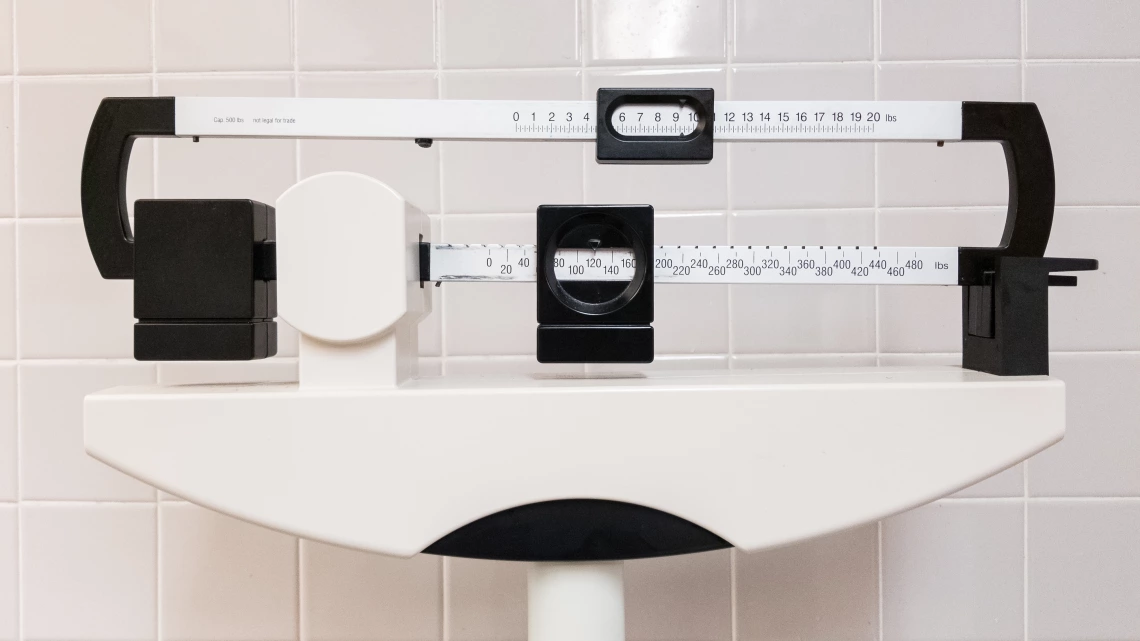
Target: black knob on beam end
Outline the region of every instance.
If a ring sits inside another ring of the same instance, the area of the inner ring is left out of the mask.
[[[600,88],[597,93],[596,159],[599,164],[704,164],[712,161],[714,136],[714,90],[710,88],[700,89],[663,88],[657,89],[636,88],[632,89]],[[619,132],[612,121],[616,110],[625,105],[682,105],[692,109],[697,120],[693,130],[683,135],[636,135]]]
[[[134,310],[139,322],[135,327],[135,357],[139,360],[254,360],[276,354],[276,305],[274,208],[252,200],[140,200],[136,202],[134,276]]]

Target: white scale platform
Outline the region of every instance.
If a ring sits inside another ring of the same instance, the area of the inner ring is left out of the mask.
[[[1050,377],[1001,377],[947,367],[777,371],[760,373],[658,373],[618,378],[426,378],[409,381],[397,389],[300,389],[298,385],[160,386],[112,389],[87,397],[85,418],[87,450],[93,457],[163,490],[218,511],[299,536],[388,555],[411,556],[469,521],[518,505],[564,498],[595,498],[630,502],[666,511],[709,529],[745,552],[780,545],[863,524],[939,498],[1019,462],[1059,440],[1064,434],[1064,386]]]

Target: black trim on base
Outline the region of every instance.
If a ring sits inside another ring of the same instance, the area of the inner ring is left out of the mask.
[[[446,535],[425,549],[425,553],[447,556],[510,561],[600,561],[648,558],[708,551],[732,547],[727,541],[707,530],[686,520],[662,511],[630,503],[593,499],[569,499],[537,503],[511,508],[474,521]]]

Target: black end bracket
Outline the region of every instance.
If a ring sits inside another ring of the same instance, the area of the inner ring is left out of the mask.
[[[992,270],[983,272],[981,283],[963,286],[963,368],[1005,376],[1032,375],[1047,375],[1049,371],[1048,316],[1048,287],[1053,286],[1076,286],[1076,276],[1051,276],[1051,272],[1085,271],[1098,269],[1098,261],[1090,259],[999,257],[994,261]]]
[[[131,151],[136,137],[175,137],[175,99],[170,97],[142,98],[106,98],[100,103],[89,131],[82,164],[81,205],[86,235],[95,263],[104,279],[135,279],[135,358],[139,360],[248,360],[264,358],[276,354],[276,261],[273,207],[248,200],[141,200],[136,203],[137,238],[129,227],[126,182]]]
[[[960,248],[959,253],[959,283],[962,287],[963,368],[999,375],[1047,375],[1049,371],[1048,321],[1048,287],[1053,286],[1076,286],[1076,277],[1051,275],[1056,272],[1097,270],[1096,259],[1044,258],[1050,235],[1055,206],[1055,175],[1050,143],[1043,119],[1035,103],[964,102],[962,109],[962,141],[1000,141],[1005,152],[1009,189],[1007,216],[1000,244],[996,247]]]
[[[133,236],[130,228],[126,195],[127,169],[135,137],[170,137],[175,135],[175,99],[171,97],[147,97],[143,98],[105,98],[100,103],[90,129],[83,157],[81,181],[81,208],[86,234],[93,257],[101,275],[107,279],[131,279],[134,274],[134,259]]]

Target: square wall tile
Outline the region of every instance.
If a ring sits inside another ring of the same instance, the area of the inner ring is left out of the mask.
[[[164,502],[160,504],[160,561],[162,569],[161,610],[162,638],[171,641],[287,641],[297,638],[297,540],[293,537],[234,519],[188,503]]]
[[[13,69],[12,49],[13,27],[12,19],[13,17],[13,0],[0,0],[0,75],[8,75],[12,73]]]
[[[942,502],[922,507],[888,519],[882,525],[883,637],[885,641],[934,640],[1021,640],[1023,631],[1023,509],[1021,502],[998,503]]]
[[[150,0],[16,0],[15,26],[20,74],[111,73],[150,72],[151,68]]]
[[[154,505],[41,505],[26,505],[21,510],[23,638],[29,641],[55,641],[63,638],[84,641],[143,641],[155,639],[156,619],[156,524]]]
[[[587,203],[645,203],[653,205],[658,211],[681,210],[722,210],[727,208],[727,144],[715,144],[713,161],[702,165],[625,165],[596,163],[596,146],[588,144],[585,161],[585,197]],[[594,69],[587,72],[585,99],[594,100],[599,87],[711,87],[719,95],[725,95],[725,74],[723,69],[664,70],[649,69],[620,72]]]
[[[155,365],[140,363],[81,363],[23,362],[19,369],[22,499],[152,501],[155,496],[152,488],[88,456],[85,452],[83,438],[83,402],[87,394],[118,386],[153,384],[155,380]]]
[[[491,355],[534,354],[536,350],[537,323],[536,318],[537,301],[535,287],[525,283],[448,283],[443,286],[443,319],[445,355]],[[534,213],[510,215],[465,215],[444,217],[442,231],[443,243],[466,243],[535,244],[536,225]]]
[[[449,606],[445,614],[449,619],[450,641],[524,641],[527,637],[527,564],[523,563],[457,558],[447,558]]]
[[[202,138],[198,144],[187,138],[159,140],[157,144],[158,163],[157,192],[159,198],[247,198],[273,205],[281,194],[296,182],[295,151],[296,144],[294,140]],[[158,94],[177,96],[227,96],[268,97],[293,95],[292,79],[285,77],[227,77],[165,77],[158,80]]]
[[[903,0],[881,0],[880,37],[880,59],[887,60],[979,59],[1018,58],[1020,53],[1021,23],[1020,0],[926,0],[922,2]]]
[[[656,352],[672,354],[709,354],[726,353],[728,349],[728,285],[705,285],[698,287],[676,284],[657,284],[654,288],[654,344]],[[714,246],[726,246],[728,241],[727,218],[724,213],[662,213],[657,211],[654,222],[654,238],[657,245],[699,244],[706,247],[700,252],[716,253]]]
[[[951,143],[939,148],[935,143],[880,143],[878,157],[879,206],[926,206],[1005,205],[1008,200],[1008,183],[1004,152],[999,143]],[[879,65],[879,98],[883,100],[936,100],[1019,101],[1021,94],[1020,68],[1017,64],[889,64]]]
[[[631,641],[688,641],[694,639],[706,641],[728,641],[732,638],[731,575],[731,549],[710,552],[624,562],[625,599],[627,638]]]
[[[881,350],[885,352],[961,352],[961,289],[957,287],[917,286],[880,286],[879,301]],[[878,242],[884,246],[998,246],[1005,221],[1005,209],[989,209],[893,209],[880,211]]]
[[[1135,180],[1135,167],[1140,166],[1140,147],[1134,143],[1140,138],[1140,120],[1134,118],[1131,105],[1140,102],[1140,62],[1124,63],[1050,63],[1030,64],[1025,71],[1026,99],[1037,103],[1049,132],[1057,179],[1057,204],[1062,205],[1101,205],[1140,204],[1140,181]]]
[[[443,174],[443,212],[448,213],[506,213],[535,212],[540,204],[582,202],[582,172],[584,143],[574,142],[547,143],[494,141],[490,142],[440,142]],[[443,74],[443,99],[496,99],[579,100],[581,95],[581,77],[578,71],[537,72],[452,72]]]
[[[585,365],[585,371],[590,374],[615,375],[632,373],[725,370],[730,368],[729,358],[727,354],[659,354],[654,355],[654,361],[650,363],[593,363]]]
[[[1135,251],[1133,239],[1140,237],[1140,208],[1064,208],[1056,211],[1047,255],[1097,258],[1100,262],[1098,270],[1078,273],[1078,288],[1050,288],[1049,336],[1051,349],[1058,351],[1140,350],[1140,324],[1129,321],[1140,316],[1140,289],[1135,286],[1135,275],[1140,272],[1140,258]]]
[[[1026,49],[1028,58],[1140,58],[1140,40],[1135,37],[1140,31],[1140,5],[1126,0],[1035,0],[1027,3]]]
[[[81,215],[79,186],[83,153],[91,122],[103,97],[151,96],[151,83],[147,77],[117,79],[21,79],[19,87],[19,146],[17,150],[18,178],[18,198],[17,207],[19,216],[76,217]],[[129,164],[127,200],[133,206],[135,199],[151,197],[153,182],[153,143],[142,138],[135,143]]]
[[[733,45],[735,62],[782,62],[871,60],[873,55],[873,3],[861,0],[735,0],[735,19]]]
[[[757,641],[769,639],[798,639],[804,641],[870,641],[878,638],[878,533],[876,524],[867,526],[780,548],[748,554],[737,553],[737,638],[741,641]]]
[[[362,70],[431,68],[435,66],[434,3],[421,0],[296,0],[297,56],[299,67],[304,70]]]
[[[81,219],[72,220],[19,221],[18,270],[19,284],[17,306],[21,328],[20,353],[23,358],[130,358],[133,354],[133,286],[130,280],[103,280],[91,257]]]
[[[158,363],[158,383],[164,385],[252,383],[270,382],[275,383],[298,382],[298,364],[296,359],[279,357],[253,361],[216,362],[212,361],[165,362]]]
[[[12,217],[15,213],[14,200],[15,187],[14,128],[13,97],[14,90],[12,81],[0,82],[0,151],[0,214],[0,218]],[[0,49],[5,45],[0,40]]]
[[[292,32],[289,0],[244,0],[240,2],[229,0],[156,0],[156,62],[158,71],[241,71],[292,70]]]
[[[0,359],[12,359],[16,357],[16,290],[15,223],[11,221],[0,221]]]
[[[16,364],[11,363],[0,363],[0,502],[18,500],[17,468],[17,389]]]
[[[1028,638],[1033,641],[1115,640],[1140,638],[1140,558],[1137,534],[1140,530],[1140,503],[1050,501],[1030,503],[1029,507],[1028,588],[1029,625]]]
[[[419,555],[409,559],[388,557],[302,540],[302,579],[303,637],[313,641],[417,641],[439,639],[442,615],[441,556]]]
[[[582,0],[586,7],[588,24],[589,60],[592,64],[682,63],[724,62],[726,58],[726,29],[727,11],[726,0],[708,0],[700,3],[683,0]]]
[[[858,367],[876,367],[876,357],[874,353],[830,354],[808,354],[734,354],[731,358],[730,366],[732,370],[766,370],[773,371],[795,369],[841,368]]]
[[[406,140],[393,141],[373,140],[302,140],[300,144],[300,165],[302,178],[329,171],[351,171],[371,176],[389,185],[422,211],[433,214],[439,212],[439,145],[424,149]],[[302,75],[299,82],[299,95],[303,97],[372,98],[438,98],[438,76],[434,73],[387,74]]]
[[[18,555],[18,528],[17,505],[0,505],[0,639],[7,641],[15,641],[18,637],[18,592],[19,588]]]
[[[1066,383],[1066,432],[1064,440],[1034,457],[1029,463],[1029,489],[1032,496],[1140,496],[1140,468],[1137,464],[1137,454],[1140,450],[1140,435],[1136,418],[1140,413],[1140,399],[1136,392],[1140,387],[1140,356],[1133,354],[1051,354],[1051,373]]]
[[[729,152],[732,158],[729,185],[731,204],[736,209],[843,207],[873,206],[874,202],[874,147],[872,143],[829,143],[775,142],[771,143],[732,143]],[[838,65],[785,66],[733,69],[732,100],[869,100],[874,98],[874,70],[871,64]]]
[[[731,293],[731,327],[733,353],[818,353],[875,352],[875,293],[873,288],[836,285],[793,287],[777,285],[733,285]],[[852,210],[841,212],[800,211],[738,212],[730,217],[729,240],[733,245],[769,245],[776,249],[784,245],[822,244],[839,246],[874,245],[874,216],[872,210]]]
[[[585,366],[580,363],[539,363],[533,354],[518,356],[449,356],[442,360],[442,372],[449,376],[481,376],[500,377],[505,375],[514,376],[546,376],[568,374],[581,374],[585,372]]]
[[[577,0],[549,0],[542,2],[527,0],[444,0],[442,5],[441,44],[443,66],[447,68],[488,68],[577,66],[579,62],[579,24]]]

